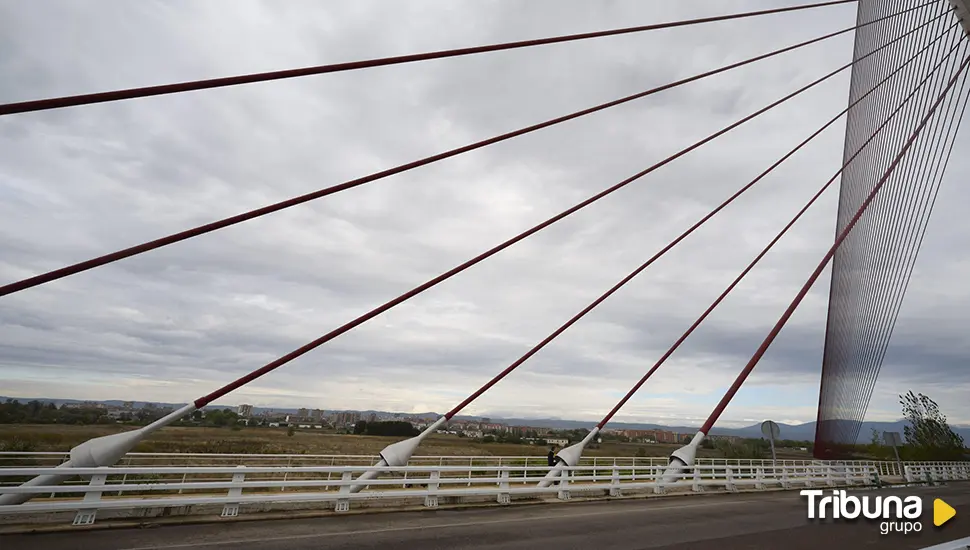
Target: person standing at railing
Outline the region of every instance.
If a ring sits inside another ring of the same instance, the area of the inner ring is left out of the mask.
[[[557,461],[557,457],[555,455],[555,446],[551,446],[547,455],[547,459],[548,467],[552,468],[552,467],[556,465]],[[558,485],[558,480],[554,484]]]

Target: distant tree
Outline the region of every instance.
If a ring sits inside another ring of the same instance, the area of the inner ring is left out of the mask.
[[[364,420],[360,420],[354,424],[354,434],[366,434],[368,422]]]
[[[238,414],[233,411],[224,409],[214,409],[216,410],[206,411],[206,415],[204,421],[205,425],[220,427],[235,425],[239,419]]]
[[[490,434],[485,436],[482,438],[483,443],[494,443],[496,440],[494,436]]]
[[[287,436],[289,436],[291,437],[295,435],[296,431],[295,427],[291,426],[289,426],[287,430]]]
[[[911,391],[900,397],[901,410],[908,421],[908,425],[904,427],[904,433],[912,458],[930,460],[949,460],[962,458],[965,451],[964,439],[951,429],[947,422],[946,416],[942,414],[936,402],[922,394],[915,394]]]
[[[90,424],[114,422],[100,409],[94,408],[58,407],[52,403],[44,403],[35,400],[27,403],[22,403],[9,399],[0,405],[0,424]]]
[[[871,433],[871,438],[870,443],[866,446],[865,451],[867,453],[872,457],[882,459],[887,459],[891,457],[892,452],[882,444],[881,436],[878,430],[872,428]]]

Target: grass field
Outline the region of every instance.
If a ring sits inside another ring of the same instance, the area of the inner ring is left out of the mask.
[[[161,430],[135,448],[136,452],[290,454],[310,454],[375,455],[385,446],[403,438],[322,433],[318,430],[298,430],[290,437],[284,428],[245,428],[238,430],[208,427],[169,427]],[[129,430],[128,426],[106,425],[0,425],[0,450],[33,451],[65,451],[90,438]],[[515,456],[546,455],[548,447],[515,444],[485,443],[449,435],[432,435],[422,443],[416,455],[447,456]],[[588,448],[584,456],[666,456],[679,446],[670,444],[644,444],[605,442],[595,448]],[[778,458],[809,459],[808,453],[792,452],[779,452]],[[720,456],[717,450],[700,449],[699,456],[714,457]]]

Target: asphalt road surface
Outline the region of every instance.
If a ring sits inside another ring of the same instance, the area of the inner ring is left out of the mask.
[[[707,495],[601,502],[589,502],[476,509],[389,513],[303,519],[164,526],[144,529],[120,529],[80,532],[0,536],[1,550],[56,550],[79,549],[116,550],[184,550],[423,549],[577,550],[650,549],[687,550],[780,549],[917,549],[970,536],[970,483],[955,483],[950,486],[854,492],[858,495],[917,495],[924,499],[921,533],[880,535],[879,521],[807,520],[807,499],[796,491],[734,495]],[[956,517],[939,529],[932,525],[933,498],[941,498],[957,509]]]

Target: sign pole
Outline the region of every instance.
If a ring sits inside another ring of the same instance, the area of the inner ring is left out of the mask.
[[[775,440],[780,434],[780,430],[777,424],[770,420],[762,422],[761,429],[762,433],[769,439],[772,456],[773,468],[776,464]]]
[[[898,451],[898,447],[902,442],[899,432],[894,432],[884,431],[883,434],[884,441],[888,444],[892,446],[900,476],[901,475],[905,475],[900,457]]]

